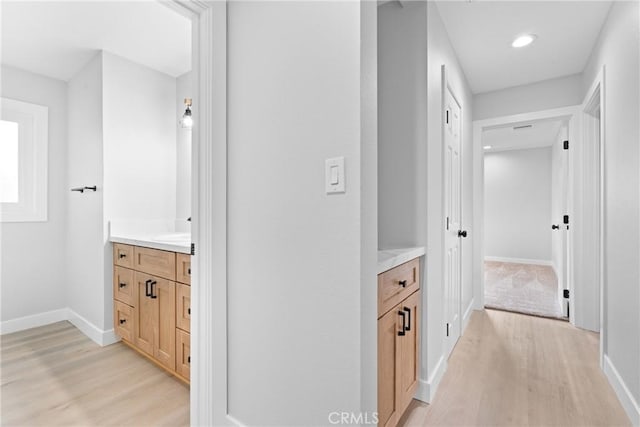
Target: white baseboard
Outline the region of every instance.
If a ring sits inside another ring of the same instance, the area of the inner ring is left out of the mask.
[[[604,372],[627,414],[633,426],[640,426],[640,406],[633,396],[606,353],[604,356]]]
[[[105,331],[100,329],[89,321],[71,309],[68,309],[69,313],[68,321],[71,323],[88,337],[101,346],[113,344],[121,339],[115,335],[113,328]]]
[[[465,334],[464,333],[467,327],[470,320],[470,317],[474,309],[475,302],[473,298],[470,302],[463,315],[462,324],[461,336]]]
[[[427,381],[420,379],[418,381],[418,387],[416,393],[415,398],[426,403],[431,403],[436,393],[441,380],[447,368],[447,361],[443,354],[439,359],[433,372]]]
[[[0,335],[2,335],[25,330],[62,321],[68,321],[88,337],[99,345],[104,346],[112,344],[120,340],[120,339],[115,333],[113,329],[104,331],[100,329],[86,319],[69,308],[65,308],[5,321],[0,323]]]
[[[54,310],[4,321],[0,322],[0,335],[7,334],[50,324],[62,321],[66,321],[68,318],[68,308],[61,308],[63,309]]]
[[[553,261],[549,260],[527,259],[521,258],[495,257],[491,256],[485,256],[484,260],[487,261],[524,264],[536,265],[553,266]]]

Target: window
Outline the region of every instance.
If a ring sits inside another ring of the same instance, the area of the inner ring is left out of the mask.
[[[48,107],[2,98],[0,113],[0,221],[5,222],[31,222],[47,220],[47,164],[48,142]]]

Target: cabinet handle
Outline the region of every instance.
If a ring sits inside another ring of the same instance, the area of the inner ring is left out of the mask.
[[[188,363],[189,365],[190,363],[190,357],[189,355],[187,359]]]
[[[120,252],[119,254],[119,258],[121,259],[126,257],[127,256],[126,253]]]
[[[189,307],[188,310],[187,309],[189,315],[191,315],[191,310]]]
[[[125,283],[119,283],[119,288],[123,288],[126,287],[127,284]]]
[[[150,283],[151,289],[150,296],[152,299],[156,299],[157,297],[158,296],[154,294],[154,286],[158,283],[155,280]]]
[[[120,319],[119,322],[121,325],[125,323],[126,323],[126,319]]]
[[[411,309],[407,307],[404,307],[403,309],[408,315],[408,324],[405,330],[408,331],[410,331],[411,319]]]
[[[146,297],[150,297],[151,296],[150,287],[149,285],[151,284],[152,280],[150,279],[145,282],[145,295]]]
[[[398,336],[405,336],[406,326],[406,321],[405,312],[401,310],[397,312],[402,318],[402,331],[398,331]]]
[[[401,280],[400,282],[399,280],[399,285],[403,287],[404,288],[405,288],[407,284],[407,280]]]
[[[190,277],[191,273],[191,269],[189,266],[188,270],[188,274]]]

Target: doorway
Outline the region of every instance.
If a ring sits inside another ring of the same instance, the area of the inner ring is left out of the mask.
[[[484,157],[485,253],[485,307],[560,319],[567,317],[563,296],[566,283],[563,276],[568,228],[563,222],[564,215],[567,211],[568,151],[564,149],[564,143],[568,138],[568,121],[560,119],[551,119],[522,123],[510,124],[484,130],[482,136]]]

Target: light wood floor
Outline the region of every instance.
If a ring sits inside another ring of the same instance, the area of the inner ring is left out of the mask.
[[[1,336],[0,391],[0,423],[4,426],[97,426],[108,425],[131,426],[184,426],[189,424],[189,388],[121,343],[103,347],[96,345],[68,322],[60,322],[50,325],[7,335]]]
[[[414,400],[400,422],[401,426],[453,425],[464,426],[628,426],[630,422],[598,364],[598,334],[576,329],[567,322],[493,310],[474,312],[464,336],[459,341],[448,362],[448,368],[432,404],[428,405]]]

